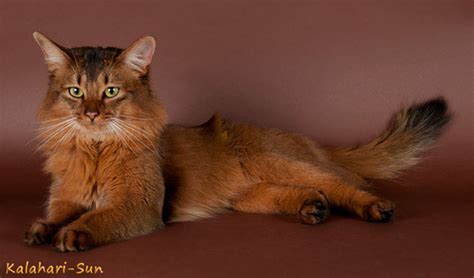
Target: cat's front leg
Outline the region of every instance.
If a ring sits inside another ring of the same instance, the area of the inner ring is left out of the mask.
[[[155,206],[151,207],[132,203],[123,204],[96,209],[83,214],[80,218],[61,229],[57,234],[54,240],[54,244],[57,249],[62,252],[87,250],[93,247],[146,234],[164,226],[161,216],[161,207]]]
[[[47,216],[42,219],[36,219],[25,234],[25,242],[29,245],[38,245],[51,243],[54,237],[60,228],[79,217],[83,213],[87,210],[85,208],[70,201],[52,198],[49,202],[47,210]]]
[[[58,231],[58,227],[54,225],[48,224],[47,220],[41,219],[36,219],[32,224],[25,234],[25,238],[24,240],[26,244],[31,245],[38,245],[47,244],[51,243],[53,238]]]

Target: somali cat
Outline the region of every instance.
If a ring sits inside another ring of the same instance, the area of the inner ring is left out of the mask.
[[[83,250],[98,245],[145,234],[164,226],[162,215],[164,188],[158,144],[161,133],[166,121],[166,113],[150,89],[148,78],[149,67],[155,47],[155,40],[151,37],[141,38],[126,49],[91,47],[67,48],[60,46],[39,33],[34,33],[34,37],[43,52],[50,73],[48,92],[39,110],[39,148],[46,156],[45,171],[52,175],[52,181],[45,219],[36,220],[27,233],[25,241],[29,244],[42,244],[54,241],[55,247],[61,251]]]
[[[208,217],[231,210],[253,213],[297,215],[304,224],[319,224],[328,217],[330,208],[343,209],[371,222],[388,222],[395,212],[393,203],[366,191],[371,179],[390,179],[398,176],[401,171],[419,163],[422,153],[430,149],[450,119],[445,99],[438,98],[403,109],[395,114],[386,131],[368,143],[346,148],[320,147],[306,137],[274,129],[265,129],[231,122],[216,115],[200,126],[188,127],[173,125],[163,126],[166,116],[156,99],[151,93],[148,83],[148,69],[155,44],[151,37],[142,38],[125,50],[114,48],[63,48],[35,32],[35,37],[44,53],[51,73],[49,93],[39,113],[43,128],[41,148],[48,157],[45,169],[54,176],[46,219],[35,222],[27,233],[26,240],[30,245],[53,242],[60,251],[75,251],[148,233],[168,222],[188,221]],[[163,203],[164,187],[167,195]]]

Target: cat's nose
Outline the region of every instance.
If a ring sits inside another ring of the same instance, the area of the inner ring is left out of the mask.
[[[93,120],[100,114],[97,112],[86,112],[85,114],[88,116],[91,121],[95,121]]]

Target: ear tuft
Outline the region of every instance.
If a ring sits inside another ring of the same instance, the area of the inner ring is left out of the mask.
[[[52,71],[65,66],[68,64],[68,55],[63,51],[59,45],[48,38],[44,35],[39,32],[33,32],[33,36],[35,40],[41,49],[44,55],[45,60],[48,65],[49,70]]]
[[[124,63],[134,70],[138,71],[139,73],[143,75],[147,73],[149,69],[149,66],[152,60],[156,45],[155,39],[150,36],[146,36],[137,40],[133,43],[122,53],[123,61]]]

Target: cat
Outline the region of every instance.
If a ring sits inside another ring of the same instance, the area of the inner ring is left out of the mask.
[[[402,109],[394,115],[386,131],[368,143],[351,147],[324,147],[303,136],[276,129],[260,128],[223,119],[217,114],[202,125],[191,127],[166,124],[166,114],[149,85],[149,66],[156,46],[153,37],[142,37],[126,49],[93,47],[65,48],[36,32],[34,36],[43,52],[50,72],[50,88],[38,114],[41,123],[40,148],[47,157],[45,169],[53,177],[46,218],[35,221],[27,232],[25,241],[30,245],[52,243],[59,251],[80,251],[104,244],[145,234],[163,227],[165,223],[194,220],[209,217],[231,210],[252,213],[296,215],[304,224],[319,224],[328,218],[331,208],[343,209],[371,222],[387,222],[394,216],[394,203],[367,192],[371,180],[395,178],[404,170],[420,162],[422,154],[431,148],[450,120],[446,101],[440,97]]]
[[[43,52],[49,71],[49,90],[39,109],[38,116],[40,124],[39,139],[39,148],[46,156],[45,171],[53,177],[45,217],[34,222],[26,235],[25,241],[31,245],[53,242],[59,251],[76,251],[118,240],[142,235],[163,227],[162,213],[164,194],[164,186],[158,142],[166,123],[167,116],[162,106],[150,89],[148,75],[149,67],[155,48],[155,40],[151,37],[144,37],[131,44],[127,49],[91,47],[64,48],[36,31],[33,36]]]

